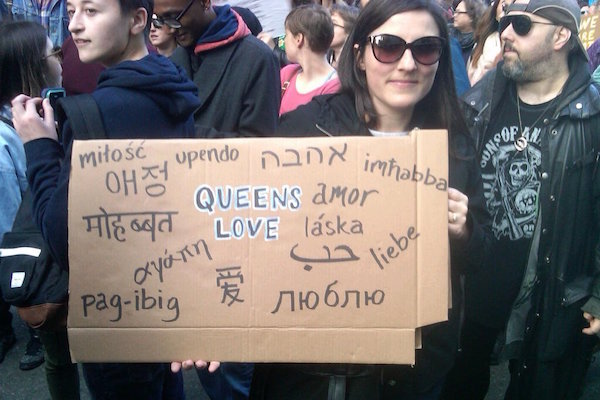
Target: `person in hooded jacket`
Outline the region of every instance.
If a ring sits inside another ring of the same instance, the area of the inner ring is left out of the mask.
[[[149,54],[145,42],[145,34],[152,11],[152,0],[72,0],[68,2],[69,27],[82,62],[98,62],[107,67],[100,75],[97,87],[92,95],[97,104],[107,137],[113,139],[192,137],[194,133],[193,112],[199,105],[196,86],[168,59],[156,54]],[[12,112],[15,128],[25,145],[28,181],[33,193],[33,215],[56,261],[64,268],[68,269],[67,200],[73,134],[68,119],[62,123],[61,140],[57,135],[53,110],[48,100],[21,94],[12,100]],[[97,364],[83,364],[84,377],[94,399],[163,399],[184,399],[181,374],[171,374],[168,364]]]
[[[208,128],[245,137],[265,136],[276,129],[280,99],[279,67],[273,52],[263,42],[252,35],[242,16],[228,5],[213,6],[211,0],[156,0],[153,21],[155,25],[163,24],[176,29],[175,37],[179,46],[170,58],[174,63],[184,68],[199,89],[200,105],[194,115],[197,130]],[[212,399],[247,399],[252,372],[252,365],[247,363],[227,363],[214,370],[218,364],[213,363],[208,368],[197,371],[205,390]],[[184,368],[190,364],[183,362]]]
[[[46,87],[61,86],[61,50],[54,47],[43,26],[33,21],[4,21],[0,26],[0,150],[0,187],[4,188],[0,204],[0,239],[16,225],[23,227],[20,223],[13,222],[19,215],[20,205],[30,197],[26,174],[26,158],[23,144],[13,127],[10,101],[21,92],[30,95],[37,95]],[[32,369],[43,363],[48,390],[52,399],[71,400],[79,399],[80,391],[79,378],[77,365],[72,363],[69,353],[66,325],[63,329],[50,330],[29,328],[31,333],[26,352],[19,365],[21,369]],[[15,337],[11,325],[12,317],[9,304],[4,302],[0,295],[0,363],[6,352],[14,342]]]
[[[189,76],[198,87],[201,104],[194,116],[196,126],[200,128],[214,128],[221,131],[234,132],[246,137],[261,136],[274,131],[276,127],[280,100],[279,69],[274,55],[264,43],[252,35],[242,16],[228,5],[220,6],[213,6],[210,0],[156,0],[153,22],[156,26],[163,25],[176,29],[175,36],[179,46],[170,58],[176,64],[184,68]]]
[[[436,2],[425,0],[379,0],[369,2],[361,12],[343,50],[338,69],[342,86],[340,93],[320,96],[280,118],[278,136],[404,136],[414,129],[447,129],[449,134],[448,232],[451,255],[452,305],[461,303],[459,275],[480,267],[489,239],[487,227],[489,218],[484,206],[482,181],[475,157],[475,149],[459,107],[452,74],[447,24],[442,10]],[[459,307],[455,306],[449,312],[448,321],[422,328],[423,349],[416,350],[415,366],[401,365],[303,364],[256,364],[252,386],[251,399],[405,399],[437,399],[440,393],[445,376],[452,366],[458,342]]]

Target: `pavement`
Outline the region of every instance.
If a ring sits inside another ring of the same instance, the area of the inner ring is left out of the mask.
[[[19,363],[21,356],[25,353],[25,349],[29,338],[27,329],[25,325],[14,312],[14,308],[12,308],[13,314],[13,325],[17,339],[16,345],[10,350],[5,359],[0,365],[0,400],[50,400],[50,396],[46,384],[44,368],[44,364],[34,370],[26,371],[19,370]],[[210,400],[201,386],[195,371],[184,371],[184,382],[186,397],[187,400]],[[83,378],[81,368],[79,368],[80,376],[81,396],[81,400],[92,400],[88,391]]]
[[[46,385],[43,365],[31,371],[22,371],[18,369],[20,357],[24,354],[28,338],[27,329],[20,319],[15,316],[13,323],[17,337],[17,344],[10,350],[0,368],[0,400],[50,400]],[[583,395],[580,400],[600,400],[600,351],[595,355],[587,375]],[[492,367],[491,387],[485,400],[501,400],[508,383],[507,365],[504,363],[497,366]],[[187,400],[208,400],[208,396],[204,392],[194,371],[185,371],[184,376],[184,382]],[[80,367],[81,391],[81,400],[90,400],[91,398],[82,377]]]

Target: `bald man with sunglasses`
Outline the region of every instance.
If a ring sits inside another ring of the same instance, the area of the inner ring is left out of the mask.
[[[577,398],[600,327],[600,174],[598,170],[600,142],[600,93],[591,81],[587,66],[587,54],[578,36],[580,10],[575,0],[515,0],[499,23],[503,61],[463,96],[463,106],[476,146],[483,179],[487,207],[492,217],[493,245],[483,269],[465,277],[465,319],[458,362],[447,380],[444,399],[484,399],[488,389],[490,358],[499,333],[506,332],[502,355],[510,360],[511,379],[506,399],[556,399]]]

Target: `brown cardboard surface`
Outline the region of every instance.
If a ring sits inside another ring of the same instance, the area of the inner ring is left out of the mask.
[[[401,138],[340,137],[336,138],[199,140],[93,141],[74,142],[69,203],[70,281],[69,334],[72,355],[75,361],[167,361],[187,358],[232,361],[395,363],[414,363],[414,349],[420,345],[419,327],[447,319],[448,305],[447,172],[447,135],[445,131],[418,131]],[[237,207],[229,206],[229,196],[223,196],[219,207],[219,187],[223,193],[237,193]]]
[[[116,329],[92,329],[70,328],[69,335],[76,338],[75,342],[70,344],[71,352],[76,356],[80,354],[93,361],[127,362],[140,357],[140,340],[145,344],[142,352],[152,353],[152,359],[161,360],[203,359],[210,360],[217,359],[265,362],[360,363],[368,362],[376,353],[378,363],[398,363],[398,360],[412,360],[415,350],[415,334],[414,330],[388,329],[351,329],[327,328],[315,329],[275,328],[256,328],[247,330],[224,328],[205,328],[200,332],[194,328],[160,329],[148,329],[141,333],[139,329],[132,328]]]

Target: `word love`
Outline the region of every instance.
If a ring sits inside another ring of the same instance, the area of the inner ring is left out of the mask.
[[[220,240],[241,239],[246,236],[252,239],[256,238],[262,230],[265,241],[277,240],[279,227],[280,217],[260,217],[254,218],[234,217],[227,225],[222,218],[214,218],[214,231],[215,239]]]

